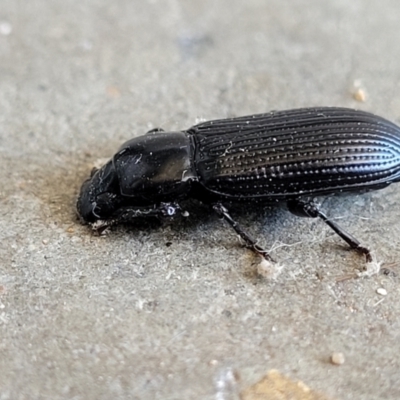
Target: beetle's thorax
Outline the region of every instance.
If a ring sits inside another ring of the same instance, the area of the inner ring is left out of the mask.
[[[130,140],[123,145],[113,159],[113,163],[118,176],[120,191],[123,196],[145,199],[151,199],[152,203],[159,201],[175,200],[180,197],[185,197],[189,191],[191,182],[197,178],[193,163],[193,147],[189,136],[183,132],[153,132],[146,135]]]

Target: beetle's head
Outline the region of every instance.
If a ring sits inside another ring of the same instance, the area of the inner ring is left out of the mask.
[[[91,223],[101,220],[120,220],[129,211],[131,215],[146,215],[146,211],[153,210],[161,203],[175,201],[186,196],[189,191],[192,179],[196,176],[191,164],[191,144],[186,134],[182,132],[173,132],[171,133],[155,133],[135,138],[123,144],[117,153],[101,169],[93,171],[90,178],[83,183],[77,203],[77,210],[84,221]]]
[[[87,222],[92,223],[98,220],[105,220],[110,218],[114,212],[118,209],[120,201],[118,179],[112,160],[110,160],[101,168],[92,170],[90,178],[85,181],[82,185],[77,202],[77,210],[82,219]]]

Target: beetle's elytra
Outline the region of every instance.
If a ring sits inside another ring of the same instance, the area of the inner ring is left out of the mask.
[[[229,207],[234,203],[240,203],[244,206],[285,203],[290,211],[299,216],[319,217],[352,247],[365,255],[367,260],[372,261],[370,251],[326,216],[312,200],[315,196],[353,192],[362,192],[380,189],[400,180],[400,128],[387,120],[369,113],[350,109],[321,107],[291,110],[204,122],[184,131],[169,133],[156,129],[123,144],[116,154],[101,169],[93,171],[91,177],[83,183],[77,203],[78,212],[85,221],[91,223],[98,221],[125,221],[140,216],[171,217],[184,214],[182,204],[186,199],[194,198],[209,206],[232,226],[250,248],[269,259],[268,253],[258,245],[237,223],[229,213]]]

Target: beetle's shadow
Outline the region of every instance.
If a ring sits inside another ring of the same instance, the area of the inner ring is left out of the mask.
[[[158,231],[168,228],[173,232],[181,232],[187,235],[194,234],[199,225],[203,223],[209,223],[215,217],[210,207],[204,205],[193,201],[185,201],[183,208],[189,215],[186,217],[181,216],[160,218],[156,217],[136,217],[133,219],[125,221],[120,221],[112,225],[110,230],[134,234],[145,231],[150,232]]]
[[[57,225],[61,227],[69,227],[80,222],[76,210],[76,203],[78,191],[81,184],[87,175],[87,171],[83,172],[83,168],[75,165],[75,160],[71,160],[71,166],[66,160],[64,165],[59,166],[59,168],[53,166],[52,169],[41,168],[41,173],[34,178],[35,186],[30,189],[36,197],[40,200],[42,204],[40,217],[44,223],[49,223]]]
[[[137,217],[129,221],[123,221],[119,224],[119,228],[126,232],[135,234],[141,231],[146,231],[151,232],[169,227],[173,232],[178,231],[183,232],[188,235],[194,233],[200,224],[211,221],[214,213],[210,212],[210,208],[204,205],[190,201],[186,201],[183,208],[190,214],[186,217],[179,216],[175,217],[166,217],[162,218],[152,217]]]

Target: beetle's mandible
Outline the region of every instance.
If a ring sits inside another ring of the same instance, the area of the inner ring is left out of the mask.
[[[354,249],[365,255],[367,262],[372,260],[370,251],[357,240],[324,214],[312,200],[316,196],[354,192],[359,193],[383,188],[400,180],[400,128],[387,120],[369,113],[345,108],[320,107],[299,109],[204,122],[180,132],[166,132],[156,129],[123,144],[116,154],[101,169],[92,171],[91,177],[83,183],[77,203],[78,212],[84,221],[91,223],[98,221],[124,221],[139,217],[172,217],[184,214],[182,203],[190,197],[210,206],[216,213],[227,221],[251,249],[268,259],[270,255],[230,216],[229,207],[236,203],[248,206],[255,203],[268,205],[282,203],[294,214],[305,217],[320,218]]]

